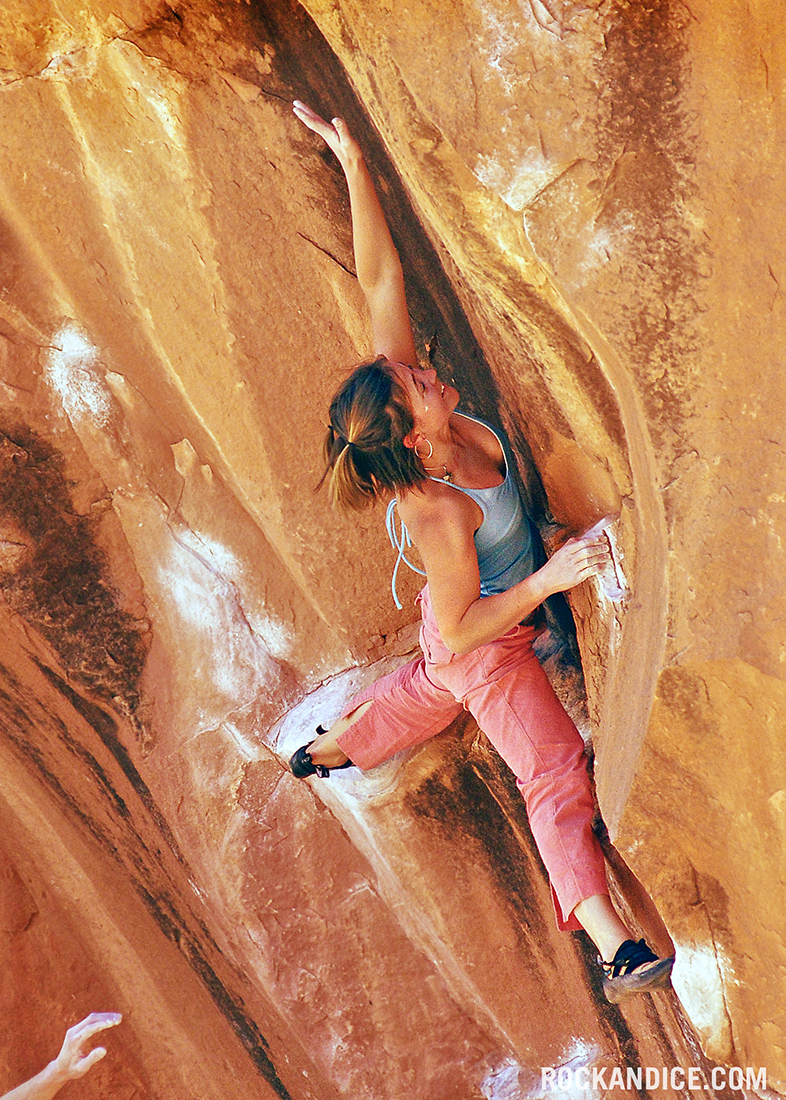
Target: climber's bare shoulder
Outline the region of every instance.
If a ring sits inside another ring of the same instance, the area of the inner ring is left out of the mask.
[[[454,575],[467,569],[473,574],[477,571],[477,555],[474,543],[474,534],[483,518],[480,508],[470,497],[443,483],[430,480],[398,496],[398,512],[422,558],[430,585],[437,577],[447,573]]]

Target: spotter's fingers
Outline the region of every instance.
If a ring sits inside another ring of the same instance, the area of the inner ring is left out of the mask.
[[[78,1059],[73,1067],[72,1074],[75,1079],[85,1075],[97,1062],[104,1058],[107,1052],[106,1048],[99,1046],[91,1051],[86,1055]]]

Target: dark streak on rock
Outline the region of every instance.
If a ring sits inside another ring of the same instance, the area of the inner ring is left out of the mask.
[[[530,832],[523,801],[517,791],[512,774],[489,753],[482,752],[470,759],[446,762],[445,768],[427,779],[421,786],[407,795],[405,804],[415,817],[430,822],[446,836],[438,842],[440,851],[454,850],[456,829],[462,833],[462,868],[467,857],[467,845],[473,844],[481,850],[472,864],[486,867],[499,885],[497,896],[511,909],[514,924],[524,927],[545,943],[548,939],[542,912],[527,873],[527,860],[523,857],[519,836],[527,836],[531,856],[540,864],[540,858]]]
[[[34,658],[36,664],[42,673],[91,727],[93,728],[119,765],[134,790],[162,833],[178,860],[185,865],[186,862],[181,852],[165,818],[158,808],[152,795],[132,761],[127,750],[117,735],[117,725],[113,718],[94,703],[80,695],[53,670]]]
[[[228,1021],[257,1067],[274,1090],[284,1100],[291,1100],[291,1096],[278,1075],[269,1054],[269,1046],[256,1025],[246,1012],[241,997],[231,995],[206,958],[198,941],[179,918],[179,914],[166,898],[153,894],[137,883],[138,893],[164,934],[180,950],[202,982],[217,1006]],[[211,939],[211,946],[218,949]]]
[[[95,519],[74,514],[61,456],[25,426],[0,425],[0,517],[10,517],[33,548],[15,572],[2,575],[2,588],[10,606],[51,644],[70,676],[116,706],[133,719],[139,703],[138,684],[146,658],[145,626],[119,607],[117,596],[107,578],[107,560],[94,541]]]
[[[32,732],[32,724],[18,703],[5,691],[0,688],[0,729],[5,737],[14,744],[26,758],[30,760],[60,802],[69,808],[72,812],[88,829],[90,833],[100,839],[104,839],[102,832],[91,818],[83,812],[76,802],[45,763],[44,752],[29,739],[13,729],[14,725],[26,727]],[[13,682],[14,678],[7,668],[0,667],[0,673]]]
[[[606,1000],[602,990],[602,972],[597,961],[597,949],[590,939],[584,933],[576,933],[573,938],[577,951],[585,966],[588,984],[592,992],[597,1009],[599,1021],[604,1032],[617,1049],[624,1067],[629,1067],[635,1071],[642,1067],[637,1041],[620,1009]],[[651,1095],[645,1087],[634,1090],[644,1100]]]

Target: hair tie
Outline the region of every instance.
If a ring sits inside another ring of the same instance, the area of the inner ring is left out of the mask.
[[[347,446],[352,445],[352,441],[339,429],[331,423],[327,426],[328,430],[331,434],[333,441],[340,440],[344,445],[343,451]]]
[[[349,448],[354,446],[350,441],[345,439],[341,437],[344,444],[338,456],[339,459],[347,453]]]

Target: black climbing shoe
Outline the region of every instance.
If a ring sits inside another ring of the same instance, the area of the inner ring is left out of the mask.
[[[322,779],[328,777],[331,771],[344,769],[352,766],[352,761],[348,760],[343,764],[332,768],[328,768],[322,765],[314,763],[308,750],[314,741],[298,749],[291,757],[289,763],[290,770],[295,777],[301,779],[315,775]],[[320,725],[315,729],[318,735],[328,732]]]
[[[675,957],[660,958],[653,953],[642,939],[637,942],[626,940],[619,947],[612,962],[608,963],[599,958],[604,973],[603,992],[610,1003],[618,1003],[627,996],[664,987],[669,983]]]

